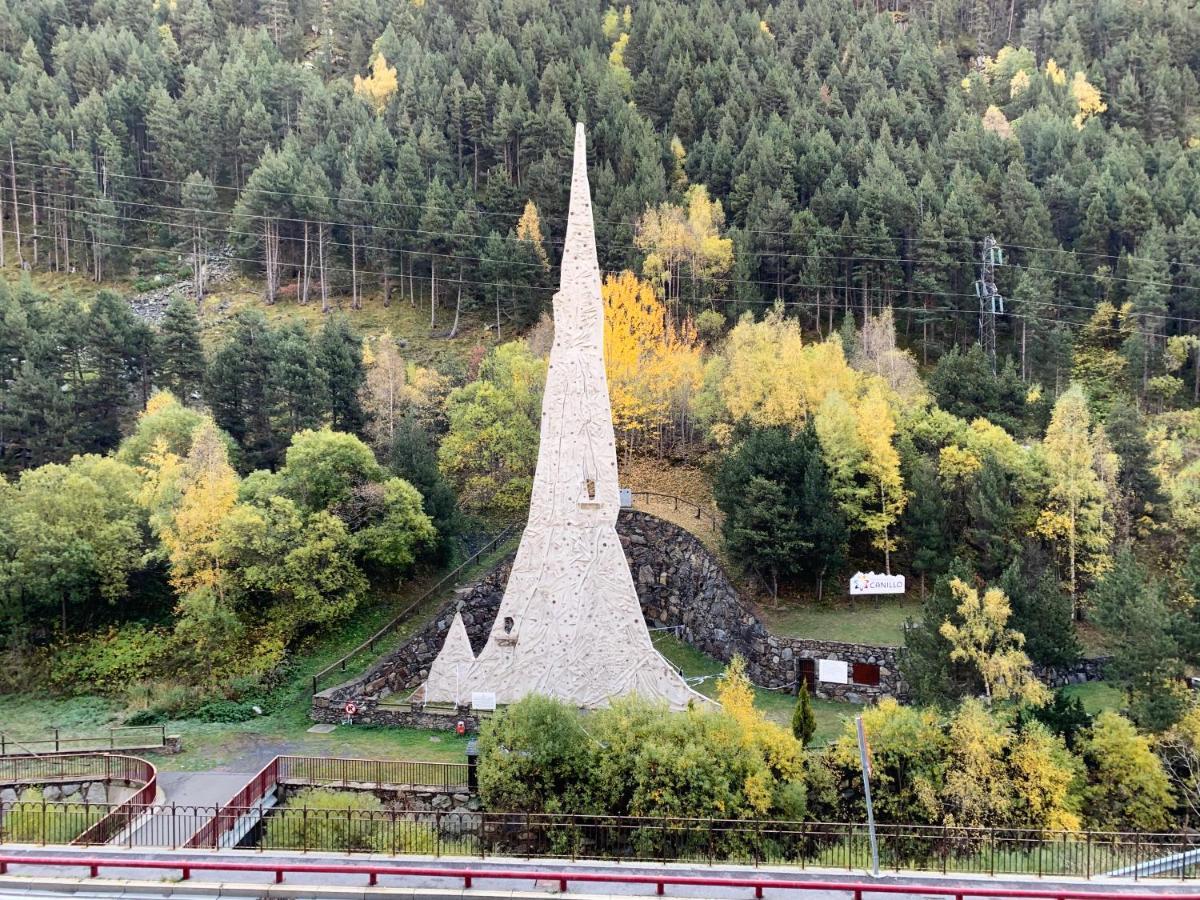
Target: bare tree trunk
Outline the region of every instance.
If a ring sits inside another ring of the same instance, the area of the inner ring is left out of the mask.
[[[436,306],[437,290],[436,267],[436,256],[431,256],[431,287],[430,294],[431,316],[431,329],[435,328],[436,320]]]
[[[381,274],[383,299],[383,304],[385,308],[390,308],[391,302],[391,293],[392,289],[390,267],[389,261],[385,258],[383,270]]]
[[[18,194],[15,173],[15,158],[12,141],[10,139],[10,185],[12,196],[12,205],[18,265],[22,269],[24,265],[18,203]]]
[[[32,233],[33,255],[32,265],[36,269],[39,264],[39,259],[40,239],[37,198],[32,177],[30,180],[30,193],[32,220]]]
[[[309,226],[308,220],[304,220],[303,237],[302,269],[299,288],[299,298],[301,303],[307,304],[309,298],[310,282]]]
[[[454,320],[452,327],[448,336],[452,338],[456,337],[459,326],[462,296],[463,277],[463,268],[460,263],[457,295]]]
[[[360,308],[358,287],[357,266],[357,249],[355,229],[351,226],[352,273],[352,297],[351,308],[356,310]]]
[[[318,246],[319,266],[321,282],[322,313],[328,313],[330,308],[329,301],[326,265],[324,234],[325,227],[323,221],[318,224]]]
[[[411,254],[409,256],[409,292],[410,306],[415,310],[415,261]]]
[[[279,251],[277,226],[273,220],[267,219],[264,224],[265,234],[265,246],[267,301],[268,305],[273,304],[276,300],[278,288],[278,257]]]

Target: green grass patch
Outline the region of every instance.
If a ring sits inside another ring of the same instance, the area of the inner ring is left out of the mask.
[[[669,632],[652,632],[654,646],[688,678],[704,677],[704,680],[694,685],[695,689],[706,696],[715,698],[717,677],[724,669],[724,664],[677,638]],[[861,709],[861,705],[818,699],[812,700],[817,726],[811,746],[824,746],[842,733],[847,719],[852,717]],[[795,706],[795,697],[791,693],[755,687],[755,704],[769,719],[790,729],[792,716]]]
[[[907,619],[919,619],[922,605],[916,599],[883,599],[843,600],[836,603],[795,605],[784,601],[777,607],[759,604],[758,614],[773,633],[782,636],[887,646],[901,646],[904,642],[903,626]]]
[[[1106,682],[1089,682],[1082,684],[1068,685],[1062,689],[1064,694],[1070,698],[1078,697],[1082,701],[1085,711],[1091,716],[1107,710],[1118,711],[1125,706],[1125,697],[1119,689]]]

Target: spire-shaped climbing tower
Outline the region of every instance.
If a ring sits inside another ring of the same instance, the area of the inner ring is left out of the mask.
[[[460,678],[461,643],[453,627],[424,687],[425,701],[466,703],[472,692],[493,692],[499,704],[511,703],[532,692],[552,696],[586,708],[606,706],[612,697],[635,693],[682,710],[693,699],[701,700],[653,647],[615,527],[619,511],[615,439],[603,355],[604,314],[595,241],[583,125],[576,128],[570,202],[559,289],[553,299],[555,331],[543,401],[540,445],[527,526],[522,536],[503,600],[484,649]]]

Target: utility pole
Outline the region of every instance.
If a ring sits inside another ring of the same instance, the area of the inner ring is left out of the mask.
[[[857,716],[855,722],[862,773],[862,777],[868,824],[868,830],[872,862],[872,875],[879,876],[879,860],[878,847],[870,788],[871,767],[869,751],[862,716]]]
[[[996,373],[996,316],[1004,314],[1004,301],[995,284],[995,267],[1004,264],[1003,253],[994,237],[989,235],[983,242],[980,277],[975,284],[976,291],[979,301],[979,341],[989,359],[993,373]]]

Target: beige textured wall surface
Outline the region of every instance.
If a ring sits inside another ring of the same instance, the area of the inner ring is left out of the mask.
[[[502,604],[485,647],[463,675],[461,641],[451,633],[424,686],[426,702],[468,701],[472,692],[494,692],[499,703],[510,703],[530,693],[540,693],[587,707],[605,706],[612,697],[634,693],[683,710],[690,700],[708,702],[690,689],[651,644],[632,578],[615,529],[619,506],[615,440],[603,356],[603,306],[593,224],[583,127],[576,130],[569,217],[562,261],[560,289],[553,299],[555,332],[543,402],[540,443],[529,515]]]

